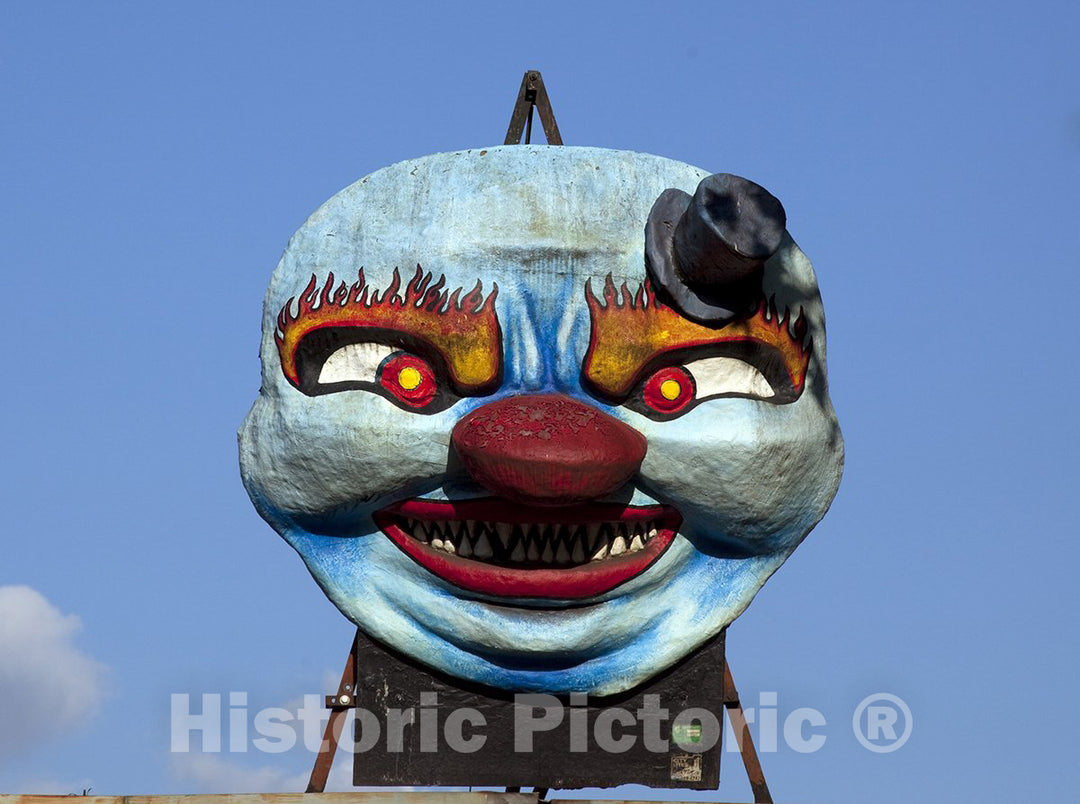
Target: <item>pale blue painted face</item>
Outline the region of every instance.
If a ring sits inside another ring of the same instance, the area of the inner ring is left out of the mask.
[[[628,310],[601,321],[604,305],[587,303],[586,281],[600,298],[608,275],[634,292],[645,279],[643,227],[655,199],[668,187],[692,192],[707,172],[655,156],[589,148],[513,146],[427,157],[382,169],[331,198],[295,234],[273,276],[265,301],[262,348],[263,388],[239,433],[242,478],[260,514],[299,552],[317,582],[343,613],[371,636],[450,675],[506,689],[605,694],[626,690],[679,660],[731,622],[824,514],[839,485],[843,447],[826,384],[824,319],[812,266],[789,237],[766,265],[762,289],[789,318],[772,324],[779,340],[811,345],[798,388],[786,387],[754,359],[736,360],[722,348],[669,349],[630,379],[626,398],[598,391],[594,376],[618,363],[597,332],[638,341],[674,331],[669,317],[650,329]],[[647,440],[647,451],[628,476],[583,493],[583,499],[491,504],[503,491],[452,452],[451,435],[462,416],[503,399],[554,393],[631,427]],[[418,266],[463,295],[483,284],[453,321],[450,300],[368,305],[320,293],[329,273],[351,285],[362,267],[368,293],[383,294],[398,268],[405,284]],[[460,506],[462,526],[434,528],[442,500]],[[530,516],[540,521],[531,557],[525,547]],[[645,512],[627,520],[623,540],[613,510]],[[299,301],[314,274],[318,283],[305,308]],[[597,513],[559,528],[591,504]],[[801,307],[806,337],[792,333]],[[684,408],[656,411],[647,401],[680,406]]]

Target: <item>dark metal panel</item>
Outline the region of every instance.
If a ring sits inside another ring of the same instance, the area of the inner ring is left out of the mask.
[[[722,725],[724,701],[724,632],[683,662],[629,692],[603,698],[557,696],[563,718],[548,731],[530,730],[530,717],[550,714],[553,723],[555,710],[528,707],[513,693],[470,684],[431,670],[360,635],[356,644],[356,689],[358,713],[354,742],[362,750],[355,753],[353,781],[355,785],[526,786],[560,789],[637,783],[659,788],[716,789],[719,783],[722,730],[717,730],[715,744],[703,751],[710,731],[681,724],[676,730],[687,751],[672,740],[674,718],[689,708],[704,708]],[[483,735],[483,745],[471,752],[456,751],[448,742],[447,717],[466,708],[479,715],[483,723],[464,729],[465,738]],[[598,721],[612,728],[615,740],[634,735],[633,744],[617,752],[605,750],[597,733]],[[532,735],[532,750],[524,750],[523,723]],[[645,729],[650,729],[650,748],[666,742],[666,751],[648,750]],[[656,696],[647,709],[645,696]],[[631,721],[616,709],[631,713]]]

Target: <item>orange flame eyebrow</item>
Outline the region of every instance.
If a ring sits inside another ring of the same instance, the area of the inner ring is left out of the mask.
[[[278,314],[275,337],[283,372],[291,384],[299,388],[297,348],[304,337],[312,331],[328,327],[364,327],[395,331],[415,336],[429,344],[443,356],[453,385],[463,393],[474,393],[486,389],[497,382],[501,369],[501,335],[494,304],[498,291],[497,283],[485,298],[479,279],[471,291],[462,296],[463,289],[447,290],[443,275],[436,281],[418,265],[414,276],[400,294],[401,281],[398,269],[394,269],[392,281],[382,294],[367,285],[362,267],[358,272],[358,279],[351,286],[342,281],[335,287],[335,275],[330,272],[320,292],[315,274],[299,297],[291,297]]]
[[[736,320],[717,330],[688,320],[659,300],[648,281],[631,294],[625,282],[617,289],[609,273],[605,281],[602,301],[594,296],[590,281],[586,280],[585,291],[591,319],[590,344],[582,365],[583,376],[601,394],[612,399],[624,399],[658,357],[667,352],[722,343],[754,343],[772,348],[780,355],[795,393],[801,394],[812,349],[812,343],[805,343],[807,327],[803,311],[792,324],[790,309],[778,316],[774,300],[761,299],[754,313],[746,318]]]

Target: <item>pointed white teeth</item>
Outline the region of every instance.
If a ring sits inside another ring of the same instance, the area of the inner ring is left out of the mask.
[[[512,531],[511,525],[507,523],[496,523],[495,527],[500,543],[505,550],[509,550]]]
[[[521,564],[535,566],[572,567],[637,552],[644,549],[660,533],[656,523],[644,521],[592,522],[578,525],[572,524],[486,522],[477,520],[443,521],[402,519],[401,526],[410,536],[434,549],[462,558],[511,566]]]

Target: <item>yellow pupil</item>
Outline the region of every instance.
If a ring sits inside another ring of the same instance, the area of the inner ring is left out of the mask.
[[[400,371],[397,379],[399,384],[403,389],[411,391],[418,387],[422,381],[422,377],[419,371],[413,367],[405,367]]]
[[[674,401],[681,395],[682,389],[680,383],[674,380],[669,379],[662,382],[660,386],[660,394],[666,399],[670,401]]]

